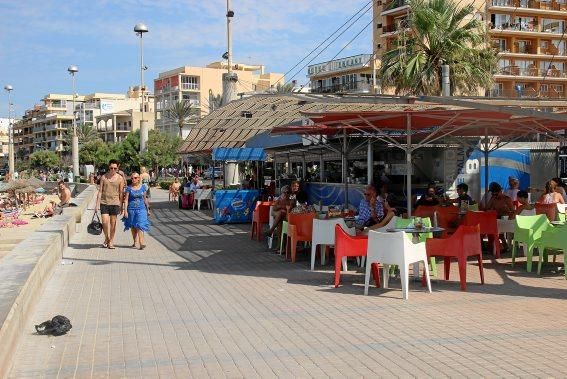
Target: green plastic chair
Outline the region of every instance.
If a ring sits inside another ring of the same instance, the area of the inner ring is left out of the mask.
[[[527,271],[531,273],[533,250],[536,242],[541,236],[543,231],[545,231],[553,227],[545,214],[543,214],[532,216],[525,216],[517,215],[515,219],[516,223],[512,251],[512,267],[515,263],[517,244],[524,244],[524,252],[527,258]]]
[[[414,216],[410,219],[398,218],[396,221],[396,228],[405,228],[409,226],[413,222]],[[436,277],[437,275],[437,269],[436,264],[435,257],[430,257],[430,266],[432,275]],[[419,236],[419,242],[425,242],[429,238],[433,238],[433,233],[421,233]],[[431,219],[425,216],[422,220],[424,227],[432,227]]]
[[[282,220],[281,227],[280,244],[279,255],[282,255],[282,252],[284,247],[284,243],[287,242],[288,222],[284,220],[283,222]],[[287,237],[285,238],[284,239],[284,234]]]
[[[474,203],[476,204],[469,204],[468,206],[468,210],[471,211],[479,211],[479,207],[478,203]]]
[[[567,246],[567,229],[564,225],[559,227],[552,227],[542,232],[540,238],[535,241],[534,248],[538,248],[538,268],[537,272],[539,276],[541,272],[542,263],[547,263],[549,254],[554,255],[554,262],[556,254],[563,254]],[[565,277],[567,280],[567,270],[565,273]],[[565,271],[565,264],[564,269]]]

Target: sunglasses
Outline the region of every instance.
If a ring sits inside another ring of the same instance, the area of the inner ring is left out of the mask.
[[[118,167],[109,167],[110,170],[118,170]]]
[[[140,177],[130,177],[133,179],[140,179]]]

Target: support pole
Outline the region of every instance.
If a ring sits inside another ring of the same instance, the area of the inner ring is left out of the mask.
[[[407,137],[406,144],[407,142],[406,151],[406,183],[407,213],[409,218],[411,216],[412,206],[411,202],[412,196],[411,191],[412,187],[411,183],[412,177],[412,154],[411,127],[411,114],[406,114],[406,129]]]
[[[322,184],[325,180],[324,173],[324,163],[323,154],[322,150],[320,151],[319,164],[320,177],[320,181]]]
[[[215,173],[216,161],[214,160],[211,162],[213,163],[212,178],[212,190],[215,191]]]
[[[305,179],[307,170],[306,169],[306,164],[305,153],[303,153],[302,158],[302,177],[303,181]]]
[[[273,164],[273,171],[274,189],[274,196],[277,192],[278,187],[277,176],[278,178],[277,171],[277,155],[274,151]]]
[[[484,159],[485,173],[484,177],[485,187],[485,202],[487,203],[482,206],[486,207],[488,201],[489,183],[488,185],[489,177],[489,170],[488,172],[489,166],[488,164],[489,154],[488,129],[489,128],[485,128],[484,154]]]
[[[442,96],[447,97],[451,96],[450,95],[450,66],[445,64],[441,66],[442,72]]]
[[[367,159],[367,182],[369,185],[373,183],[373,165],[374,161],[373,156],[374,156],[373,151],[373,144],[371,139],[368,140]]]
[[[347,139],[347,135],[346,128],[343,133],[343,137],[342,160],[342,174],[344,186],[345,194],[345,206],[348,210],[349,205],[348,186],[348,164]]]

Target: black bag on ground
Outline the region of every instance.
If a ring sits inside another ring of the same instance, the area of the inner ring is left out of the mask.
[[[100,235],[103,231],[102,227],[102,223],[100,221],[98,214],[99,213],[95,211],[92,219],[90,224],[87,227],[87,231],[89,234],[96,235]]]
[[[57,315],[50,320],[44,322],[38,325],[35,325],[36,332],[41,335],[49,335],[58,336],[66,334],[72,327],[70,320],[66,317],[61,315]]]

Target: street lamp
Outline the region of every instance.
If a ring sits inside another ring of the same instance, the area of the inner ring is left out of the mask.
[[[141,152],[145,151],[148,138],[148,124],[144,117],[145,98],[144,91],[145,93],[144,82],[144,71],[148,68],[144,66],[143,53],[143,34],[149,32],[148,27],[143,23],[139,23],[134,26],[134,31],[140,38],[140,83],[141,105],[140,135],[140,150]]]
[[[13,132],[13,127],[11,115],[12,113],[12,109],[11,92],[13,89],[12,85],[5,85],[4,88],[8,93],[8,120],[9,152],[9,170],[10,178],[13,178],[15,166],[14,161],[14,155]]]
[[[79,181],[79,143],[76,128],[75,102],[76,93],[75,86],[75,74],[79,71],[77,66],[71,64],[67,70],[72,78],[72,86],[73,90],[72,99],[72,124],[73,128],[72,143],[72,152],[73,172],[73,176],[75,181]]]

